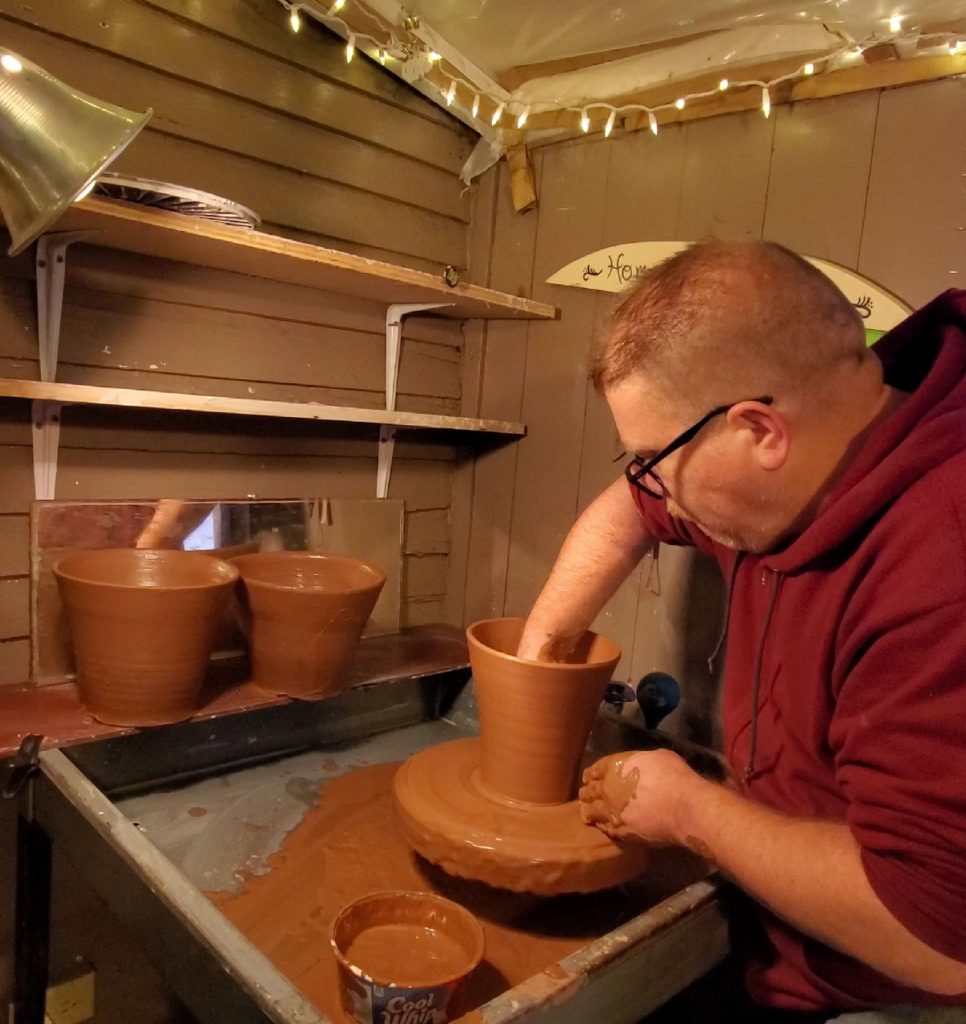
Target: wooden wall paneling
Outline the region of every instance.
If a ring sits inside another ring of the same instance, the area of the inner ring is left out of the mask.
[[[29,573],[29,559],[28,555],[29,537],[28,521],[26,515],[14,513],[0,516],[0,577],[21,576]]]
[[[676,237],[685,240],[698,240],[710,236],[728,239],[749,239],[761,237],[774,125],[774,121],[752,111],[684,125],[685,152]]]
[[[956,127],[966,118],[966,78],[953,78],[883,92],[880,99],[858,269],[862,273],[917,307],[949,287],[966,288],[966,175],[966,137]]]
[[[516,467],[523,441],[478,453],[474,463],[470,535],[467,543],[464,616],[465,623],[506,614],[506,591],[510,552],[510,524],[513,511]],[[532,295],[534,250],[541,208],[519,215],[512,207],[507,166],[502,162],[486,173],[492,178],[493,198],[492,255],[488,285],[512,293]],[[488,324],[479,399],[481,415],[489,417],[512,413],[517,420],[523,417],[522,400],[530,324],[491,320]],[[537,154],[534,167],[539,191],[544,160]]]
[[[135,66],[121,57],[77,45],[10,21],[4,23],[5,44],[48,69],[63,65],[64,79],[98,97],[116,93],[118,80],[124,82],[124,106],[135,110],[154,109],[147,132],[190,142],[224,153],[236,153],[325,181],[335,182],[465,220],[469,214],[456,170],[437,167],[416,154],[399,154],[384,148],[375,151],[372,144],[264,106],[246,98],[241,98],[142,66]],[[206,13],[234,9],[236,4],[209,7]],[[127,157],[120,157],[116,169],[125,169]],[[147,156],[141,153],[140,164],[143,170]],[[253,207],[259,211],[257,199],[252,200]]]
[[[636,132],[617,138],[612,142],[601,241],[605,245],[646,240],[666,240],[675,238],[685,150],[685,132],[682,126],[673,126],[654,137],[648,132]],[[607,404],[588,382],[577,508],[580,512],[623,471],[623,462],[612,461],[622,448]],[[634,683],[636,626],[642,603],[652,603],[658,599],[642,588],[642,577],[651,563],[647,560],[634,570],[594,621],[594,628],[618,640],[624,651],[614,677]],[[595,312],[594,334],[606,330],[606,321],[617,299],[608,295],[598,295]]]
[[[432,509],[409,513],[407,517],[404,550],[406,554],[448,554],[451,550],[453,528],[446,509]]]
[[[685,134],[683,126],[673,125],[661,130],[657,138],[649,132],[633,132],[610,141],[611,158],[602,228],[602,245],[649,240],[671,240],[675,238],[677,213],[685,153]]]
[[[530,323],[522,411],[529,433],[518,446],[506,603],[508,614],[527,615],[576,516],[582,439],[586,404],[586,353],[594,328],[595,294],[577,289],[561,289],[544,283],[546,278],[566,263],[599,246],[611,147],[605,144],[580,144],[542,152],[539,225],[534,258],[533,295],[558,304],[562,315],[559,322]]]
[[[26,576],[0,579],[0,640],[23,638],[29,635],[29,580]]]
[[[30,644],[28,639],[0,641],[0,685],[16,685],[28,682],[30,673]]]
[[[169,13],[206,31],[214,32],[266,53],[307,66],[324,68],[324,76],[454,129],[454,121],[445,111],[430,103],[394,75],[389,75],[365,57],[363,48],[357,51],[360,59],[346,63],[344,43],[336,34],[321,26],[306,15],[301,33],[294,36],[290,29],[286,12],[273,0],[234,0],[230,4],[202,5],[187,4],[182,0],[141,0],[152,7]]]
[[[414,256],[460,265],[465,261],[465,222],[382,197],[362,188],[352,188],[238,155],[152,132],[145,132],[118,158],[117,171],[189,185],[222,195],[256,209],[264,222],[263,227],[271,233],[280,234],[279,228],[293,227]],[[361,203],[365,203],[366,215],[359,217]]]
[[[465,616],[475,474],[475,452],[463,448],[456,463],[452,477],[452,502],[449,517],[451,546],[446,591],[445,620],[453,625],[463,625]],[[494,244],[498,172],[493,168],[476,179],[471,189],[471,230],[468,237],[466,276],[471,282],[489,285]],[[485,355],[489,321],[470,321],[463,325],[461,380],[461,416],[480,417]]]
[[[457,170],[469,148],[469,133],[454,118],[450,124],[440,123],[325,77],[322,48],[318,50],[321,75],[311,67],[302,67],[287,57],[273,59],[267,54],[135,0],[102,0],[98,17],[92,17],[87,5],[62,4],[54,0],[38,0],[30,5],[19,5],[16,14],[3,14],[2,21],[29,25],[102,52],[118,55],[133,65],[139,65],[253,101],[264,106],[366,140],[385,149],[405,153],[439,167]],[[45,69],[82,89],[85,83],[71,80],[69,56],[66,50],[62,62]],[[122,79],[102,98],[125,105],[128,99]],[[275,9],[272,0],[260,0],[266,9]]]
[[[875,91],[779,107],[774,111],[775,133],[765,215],[763,237],[782,244],[802,254],[827,259],[850,268],[857,266],[879,96]]]

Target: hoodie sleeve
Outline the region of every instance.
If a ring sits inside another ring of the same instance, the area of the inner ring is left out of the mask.
[[[633,485],[628,484],[632,496],[649,534],[660,542],[680,546],[694,546],[713,557],[718,557],[718,553],[712,540],[693,524],[671,516],[667,509],[666,502],[649,496]]]
[[[879,580],[878,607],[884,610],[871,622],[861,615],[845,642],[848,670],[840,680],[830,740],[835,755],[836,777],[849,802],[847,821],[859,845],[866,875],[881,901],[906,928],[929,946],[954,959],[966,962],[966,602],[950,594],[949,577],[959,577],[956,561],[947,561],[945,574],[915,586],[899,569],[889,580]]]

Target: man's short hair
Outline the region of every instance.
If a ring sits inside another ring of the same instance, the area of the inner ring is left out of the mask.
[[[848,299],[823,273],[792,251],[774,242],[731,242],[712,240],[696,243],[650,269],[614,309],[607,328],[592,351],[589,370],[594,386],[602,392],[639,373],[671,400],[695,409],[794,388],[802,390],[840,361],[868,359],[862,321]]]

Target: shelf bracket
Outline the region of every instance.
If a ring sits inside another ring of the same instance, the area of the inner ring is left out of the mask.
[[[90,237],[90,231],[73,231],[44,235],[38,240],[36,256],[37,313],[38,323],[38,344],[41,381],[50,382],[56,380],[66,269],[66,251],[72,243]],[[56,480],[62,403],[42,400],[32,402],[32,432],[35,499],[54,499]]]
[[[387,308],[385,327],[386,342],[385,347],[386,369],[386,410],[391,412],[395,410],[399,366],[401,351],[403,317],[411,314],[454,305],[451,303],[436,303],[432,304],[392,304]],[[380,427],[378,450],[376,498],[387,498],[395,443],[396,427],[387,424]]]

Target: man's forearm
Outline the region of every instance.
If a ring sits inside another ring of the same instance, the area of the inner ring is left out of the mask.
[[[567,641],[579,637],[637,564],[652,542],[622,478],[606,490],[586,509],[569,533],[550,575],[529,616],[519,649],[519,656],[532,659],[547,658],[562,653]]]
[[[939,953],[912,935],[884,906],[871,887],[861,863],[860,850],[847,825],[795,819],[780,815],[716,784],[703,780],[682,804],[677,829],[680,842],[716,863],[724,874],[794,927],[864,962],[899,982],[937,993],[956,994],[966,991],[966,966]]]

